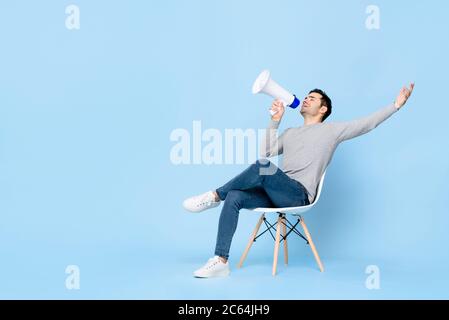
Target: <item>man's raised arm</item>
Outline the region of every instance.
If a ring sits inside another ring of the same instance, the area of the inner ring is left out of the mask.
[[[285,110],[283,103],[276,99],[272,104],[271,109],[276,112],[271,118],[268,128],[266,129],[265,136],[264,140],[261,142],[260,155],[262,158],[275,156],[283,154],[283,139],[285,132],[280,136],[278,138],[278,128],[283,115]]]
[[[351,139],[369,132],[370,131],[375,128],[381,123],[387,119],[393,114],[397,111],[406,103],[412,92],[415,84],[411,83],[410,88],[403,87],[400,92],[394,103],[393,103],[382,109],[368,116],[358,119],[346,122],[336,122],[332,123],[332,128],[337,138],[337,141],[340,142]]]

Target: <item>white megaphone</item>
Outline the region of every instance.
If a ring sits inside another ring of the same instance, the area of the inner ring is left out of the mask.
[[[291,107],[293,109],[298,107],[301,101],[297,97],[286,90],[278,84],[273,80],[271,79],[269,70],[264,70],[257,78],[254,83],[252,89],[253,94],[263,93],[277,99],[281,100],[285,106]],[[271,115],[273,115],[277,112],[270,110]]]

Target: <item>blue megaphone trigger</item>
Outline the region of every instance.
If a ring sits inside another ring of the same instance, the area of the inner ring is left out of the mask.
[[[289,107],[294,109],[298,107],[300,104],[300,100],[295,96],[297,95],[292,95],[294,96],[294,100],[290,106],[289,104]]]

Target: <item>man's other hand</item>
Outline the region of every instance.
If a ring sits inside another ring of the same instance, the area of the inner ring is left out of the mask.
[[[404,86],[401,90],[398,96],[395,101],[395,106],[398,110],[405,104],[412,93],[414,88],[414,83],[410,83],[410,88],[408,88]]]

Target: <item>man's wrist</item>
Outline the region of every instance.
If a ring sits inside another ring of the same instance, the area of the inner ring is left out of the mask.
[[[397,103],[397,102],[396,100],[394,103],[395,108],[398,110],[402,107]]]

